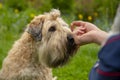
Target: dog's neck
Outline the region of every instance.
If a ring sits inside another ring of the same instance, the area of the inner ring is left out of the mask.
[[[0,72],[0,80],[1,80],[1,77],[5,78],[5,80],[6,80],[7,77],[11,79],[8,80],[12,80],[14,79],[10,76],[13,75],[19,75],[19,77],[24,77],[24,75],[26,79],[26,74],[27,76],[27,77],[31,77],[34,76],[32,77],[36,76],[36,74],[33,73],[39,73],[40,71],[40,74],[37,74],[37,76],[41,76],[42,79],[43,77],[47,79],[45,80],[49,80],[49,79],[46,78],[49,76],[50,76],[50,79],[51,80],[52,80],[52,78],[51,69],[40,64],[38,60],[38,55],[35,47],[36,47],[35,41],[31,38],[30,34],[29,34],[26,32],[24,33],[23,34],[19,40],[17,40],[8,54],[8,55],[4,60],[2,67],[3,67],[2,70],[3,73],[1,74]],[[46,76],[42,75],[45,74],[46,74]],[[24,78],[20,78],[20,79],[24,79]],[[5,74],[7,75],[2,75]],[[17,78],[15,79],[17,80]]]
[[[20,39],[14,43],[16,44],[13,45],[13,47],[10,51],[9,54],[12,55],[10,54],[15,55],[14,59],[21,59],[17,61],[20,61],[19,64],[26,63],[35,63],[33,64],[37,63],[38,65],[38,56],[37,51],[35,47],[37,47],[35,42],[31,37],[29,33],[25,32],[24,32]],[[8,56],[9,58],[9,55]]]

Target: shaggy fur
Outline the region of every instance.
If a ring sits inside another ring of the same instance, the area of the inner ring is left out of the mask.
[[[1,71],[0,72],[0,80],[54,80],[56,79],[52,77],[52,72],[51,68],[61,66],[67,62],[71,56],[73,56],[77,48],[74,42],[74,39],[71,31],[68,27],[68,23],[67,25],[60,17],[60,13],[59,10],[53,10],[49,13],[46,13],[42,15],[40,15],[34,18],[28,25],[25,31],[19,40],[16,41],[12,48],[9,52],[7,57],[4,59]]]

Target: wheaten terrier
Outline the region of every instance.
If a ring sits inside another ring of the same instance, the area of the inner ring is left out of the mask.
[[[76,43],[75,45],[73,35],[71,31],[68,27],[68,23],[67,25],[60,17],[60,13],[59,10],[55,10],[55,9],[50,12],[51,13],[46,13],[42,15],[40,15],[36,17],[28,24],[27,28],[19,40],[16,41],[12,48],[9,52],[7,57],[4,59],[1,71],[0,72],[0,80],[55,80],[52,75],[52,71],[51,68],[61,66],[67,62],[71,56],[73,56],[77,48]]]

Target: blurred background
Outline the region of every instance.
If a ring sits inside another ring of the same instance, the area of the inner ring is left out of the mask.
[[[90,22],[95,24],[100,28],[103,30],[108,31],[110,30],[110,28],[112,25],[116,11],[117,7],[120,2],[120,0],[0,0],[0,67],[1,67],[3,59],[4,59],[15,40],[17,40],[26,27],[26,26],[30,21],[32,19],[36,16],[45,12],[47,12],[54,8],[60,10],[62,18],[69,24],[73,21],[76,20],[82,20]],[[58,80],[88,80],[88,74],[90,70],[90,69],[97,59],[97,52],[98,52],[100,47],[94,44],[90,44],[79,48],[79,49],[77,56],[76,54],[69,63],[61,68],[55,69],[53,70],[54,74],[54,75],[58,76]]]

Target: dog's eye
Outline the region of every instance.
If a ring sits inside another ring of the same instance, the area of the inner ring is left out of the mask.
[[[55,26],[51,26],[48,31],[53,32],[56,30]]]

